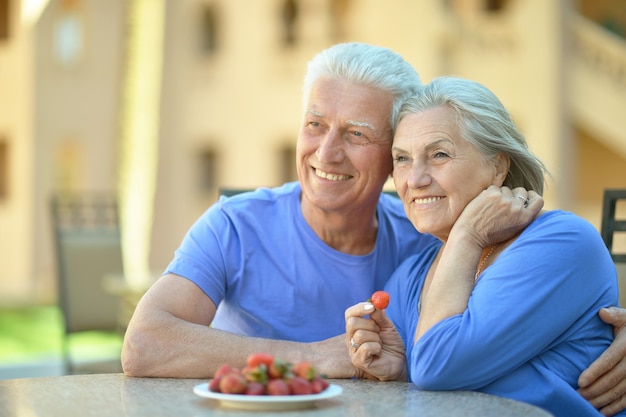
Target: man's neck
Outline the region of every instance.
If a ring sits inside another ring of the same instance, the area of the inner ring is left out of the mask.
[[[331,247],[343,253],[354,255],[366,255],[374,250],[378,229],[378,221],[376,215],[376,206],[366,209],[347,211],[333,211],[325,210],[306,203],[303,199],[301,206],[303,217],[319,238]]]

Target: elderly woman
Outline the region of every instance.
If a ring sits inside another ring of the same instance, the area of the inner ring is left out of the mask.
[[[391,304],[386,311],[375,310],[371,303],[360,303],[346,310],[347,338],[353,365],[367,376],[385,380],[409,380],[424,390],[474,390],[507,397],[537,405],[558,416],[600,416],[599,412],[576,391],[578,376],[613,342],[612,328],[598,317],[598,309],[618,304],[618,291],[615,266],[601,238],[591,224],[574,214],[558,210],[540,212],[527,228],[512,238],[487,247],[475,237],[462,236],[455,223],[463,210],[470,210],[493,193],[501,193],[518,200],[521,208],[534,204],[537,195],[523,189],[543,191],[545,166],[529,151],[524,138],[497,97],[479,83],[450,77],[443,77],[435,80],[405,104],[400,114],[392,149],[394,182],[409,219],[418,231],[435,235],[443,243],[412,257],[399,267],[385,287],[391,297]],[[460,266],[454,260],[459,252],[474,258],[473,264]]]

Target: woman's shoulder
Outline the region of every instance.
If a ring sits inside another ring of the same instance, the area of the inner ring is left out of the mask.
[[[563,210],[551,210],[544,212],[536,218],[536,219],[529,227],[530,231],[534,229],[559,233],[560,232],[599,235],[599,231],[587,220],[577,214]]]
[[[552,210],[541,214],[518,238],[519,243],[525,247],[534,246],[538,252],[547,251],[551,253],[558,252],[563,256],[568,256],[572,258],[593,256],[599,259],[604,259],[608,253],[607,249],[598,230],[587,220],[571,212],[560,210]]]

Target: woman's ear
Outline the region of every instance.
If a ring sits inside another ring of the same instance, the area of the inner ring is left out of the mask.
[[[503,184],[508,174],[510,165],[510,160],[509,156],[502,153],[500,153],[495,156],[494,160],[495,164],[495,179],[500,186]]]

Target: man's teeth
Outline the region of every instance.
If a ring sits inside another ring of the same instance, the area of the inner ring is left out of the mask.
[[[326,173],[318,169],[315,169],[315,174],[319,177],[333,181],[337,181],[349,179],[350,177],[346,175],[337,175]]]
[[[427,204],[432,203],[441,199],[443,198],[441,197],[431,197],[427,198],[416,198],[414,201],[414,203],[419,204]]]

